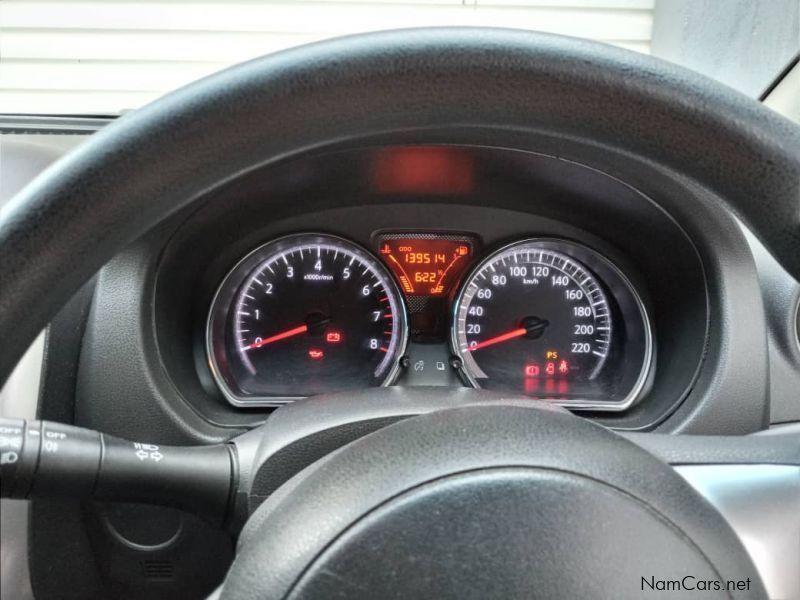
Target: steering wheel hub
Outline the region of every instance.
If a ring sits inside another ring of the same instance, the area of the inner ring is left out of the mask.
[[[246,598],[575,598],[600,593],[605,597],[633,598],[664,581],[718,582],[751,579],[749,595],[761,585],[743,548],[725,520],[667,465],[612,432],[568,414],[531,407],[482,405],[441,411],[411,418],[361,438],[300,472],[257,509],[242,534],[239,552],[222,592],[222,598],[240,600]],[[738,597],[723,588],[703,597]]]

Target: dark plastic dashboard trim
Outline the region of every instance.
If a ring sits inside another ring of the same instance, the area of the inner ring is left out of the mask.
[[[213,231],[215,235],[225,228],[220,220],[219,210],[238,215],[235,220],[247,224],[247,228],[238,230],[233,247],[240,247],[248,239],[255,239],[257,242],[249,242],[234,255],[231,265],[253,247],[264,240],[290,233],[304,232],[309,227],[308,218],[312,219],[311,224],[319,229],[320,225],[312,220],[316,216],[317,220],[324,214],[330,212],[330,216],[340,226],[345,223],[349,224],[362,220],[352,215],[345,221],[334,217],[338,211],[352,210],[361,206],[369,206],[381,200],[372,197],[361,198],[358,193],[354,194],[349,191],[344,195],[345,200],[338,200],[341,196],[333,192],[334,206],[330,205],[327,201],[320,203],[320,198],[292,187],[293,198],[299,194],[310,201],[309,207],[300,213],[290,204],[281,202],[281,196],[272,199],[269,189],[264,187],[264,183],[272,181],[285,179],[290,172],[287,181],[294,181],[296,177],[292,168],[299,169],[296,173],[318,170],[319,165],[316,161],[322,160],[324,164],[337,164],[336,157],[343,153],[344,158],[338,158],[348,164],[354,162],[349,153],[356,152],[373,152],[384,147],[375,139],[371,144],[365,146],[349,144],[308,153],[304,156],[282,161],[249,174],[234,182],[220,186],[206,197],[201,205],[195,206],[189,215],[183,214],[179,225],[171,225],[175,228],[169,235],[169,241],[165,243],[165,247],[151,250],[160,254],[158,265],[154,267],[159,271],[158,280],[163,282],[168,287],[172,287],[172,277],[164,275],[163,257],[171,254],[176,240],[181,238],[184,245],[195,233],[191,233],[191,229],[198,226],[197,218],[202,222],[209,217],[201,215],[209,211],[214,215],[212,229],[208,229],[206,224],[201,227],[208,234]],[[679,238],[686,244],[688,253],[697,261],[699,270],[704,283],[697,288],[702,291],[704,311],[709,311],[708,278],[700,251],[685,226],[661,203],[640,189],[616,176],[594,166],[590,166],[576,160],[569,160],[539,151],[517,147],[513,151],[508,148],[462,143],[464,147],[470,147],[475,151],[499,154],[508,153],[525,160],[551,161],[558,169],[577,172],[584,172],[598,178],[592,187],[592,195],[597,192],[597,182],[607,181],[609,186],[619,187],[614,196],[618,198],[621,192],[627,203],[638,197],[643,201],[643,206],[651,206],[654,215],[659,215],[680,233]],[[694,383],[701,369],[708,348],[697,354],[697,363],[691,366],[691,380],[656,420],[651,413],[644,422],[641,415],[631,420],[627,418],[628,412],[615,413],[583,412],[584,416],[591,417],[612,428],[625,430],[640,429],[652,429],[668,419],[679,406],[694,393],[694,400],[703,401],[695,390]],[[554,235],[585,241],[591,238],[593,250],[602,254],[612,249],[612,262],[632,268],[631,262],[610,239],[606,238],[599,232],[591,234],[582,228],[568,225],[564,221],[560,224],[572,233],[566,234],[562,231]],[[534,211],[527,205],[517,203],[512,206],[502,204],[491,208],[510,215],[515,212],[530,219],[543,219],[544,222],[555,221]],[[263,206],[265,199],[270,206],[270,201],[275,201],[283,207],[278,209],[269,208],[266,213],[268,220],[261,222],[246,211],[247,216],[243,222],[241,216],[242,208],[252,203]],[[211,417],[198,406],[193,406],[199,413],[215,425],[228,426],[228,418],[220,416]],[[333,227],[331,223],[326,222],[325,226],[334,228],[325,230],[352,239],[352,230]],[[445,206],[441,199],[431,204],[431,199],[422,200],[416,197],[417,206]],[[237,417],[245,422],[258,417],[255,413],[239,411]],[[531,229],[538,235],[553,237],[553,230],[537,228]],[[389,207],[396,207],[410,200],[401,198],[394,201],[386,201]],[[487,198],[481,200],[478,204],[468,203],[469,207],[475,210],[479,207],[486,207]],[[229,256],[231,248],[223,248],[213,254],[215,261],[227,251]],[[448,222],[455,230],[464,230],[466,224]],[[509,237],[495,239],[493,243],[504,240],[511,241],[519,238],[519,233]],[[709,326],[707,313],[701,326],[705,336]],[[185,402],[192,404],[197,398],[192,399],[183,392],[179,392]],[[726,224],[729,217],[714,210],[715,218],[723,219]],[[642,274],[635,267],[632,272],[639,282]],[[333,171],[340,179],[342,175],[342,166]],[[196,247],[200,242],[197,237],[187,248]],[[365,238],[358,237],[362,246],[370,246]],[[219,278],[212,283],[214,291],[219,286]],[[430,144],[442,144],[442,140],[434,139]],[[220,277],[224,276],[230,267],[225,267]],[[205,273],[211,267],[213,272],[213,265],[206,264]],[[202,244],[207,245],[208,241],[204,234]],[[474,230],[474,224],[469,224],[465,228]],[[200,309],[205,315],[208,309],[204,306]],[[174,381],[177,390],[183,387]],[[153,307],[160,306],[156,298]],[[205,319],[201,328],[205,332]],[[162,355],[162,362],[169,357]],[[205,366],[201,365],[200,370],[206,370]],[[651,165],[642,165],[644,169]],[[531,192],[528,186],[526,193]],[[414,143],[411,139],[406,143]],[[224,260],[232,260],[230,256]],[[675,427],[672,423],[667,427]],[[642,290],[637,284],[637,290]],[[163,306],[160,311],[166,310]],[[453,202],[452,198],[447,202]]]
[[[301,165],[299,174],[309,169],[313,171],[317,170],[316,159],[335,164],[336,156],[345,152],[344,162],[349,165],[352,161],[346,153],[355,152],[370,152],[383,148],[377,141],[366,146],[347,144],[343,146],[308,153],[306,156],[279,162],[252,173],[229,185],[221,186],[205,199],[205,205],[197,208],[181,224],[178,229],[197,226],[195,219],[205,211],[217,212],[214,206],[224,207],[228,211],[238,212],[251,201],[259,204],[266,200],[270,201],[270,193],[259,182],[266,182],[285,177],[286,172],[292,173],[291,165]],[[690,249],[690,253],[697,261],[704,283],[699,289],[703,290],[705,311],[709,311],[709,304],[707,275],[700,252],[685,227],[658,201],[640,189],[614,175],[600,169],[575,160],[569,160],[539,151],[522,148],[511,150],[483,145],[461,144],[476,151],[495,153],[509,153],[518,159],[545,161],[551,161],[561,169],[572,169],[589,174],[620,188],[616,194],[630,194],[630,199],[639,198],[647,205],[651,206],[655,214],[660,215],[680,233],[680,239],[684,241]],[[305,221],[311,216],[315,215],[319,216],[325,212],[351,209],[362,204],[370,205],[377,200],[371,198],[359,199],[357,193],[355,205],[347,202],[331,206],[325,201],[320,206],[319,197],[303,214],[304,219],[297,221],[298,214],[291,208],[283,208],[278,211],[268,210],[269,219],[263,223],[249,226],[263,235],[254,239],[261,241],[280,234],[301,232],[309,225]],[[619,421],[628,413],[595,413],[584,411],[584,415],[598,420],[609,427],[626,430],[633,429],[651,429],[668,419],[677,408],[695,391],[691,382],[674,400],[658,419],[652,419],[652,414],[645,423],[638,417],[632,422],[626,419]],[[589,236],[595,243],[602,242],[601,247],[593,246],[594,250],[604,254],[601,248],[611,249],[616,247],[613,240],[605,239],[599,231]],[[536,218],[536,212],[517,203],[513,208],[506,205],[493,207],[502,211],[514,211],[524,213],[530,218]],[[701,369],[706,350],[698,354],[698,363],[691,368],[691,379],[695,381]],[[630,261],[625,259],[616,248],[612,262],[621,261],[630,268]],[[334,229],[329,231],[352,238],[352,231],[338,230]],[[218,214],[214,221],[214,232],[219,231],[221,225]],[[574,239],[577,232],[589,233],[580,228],[568,227],[574,233],[570,236]],[[553,237],[552,231],[545,232],[536,227],[537,234]],[[179,237],[185,237],[187,233],[175,231],[172,241]],[[707,315],[702,327],[705,336],[709,326]],[[254,246],[244,247],[235,258],[237,259]],[[293,194],[299,193],[303,198],[315,198],[305,193],[294,189]],[[465,227],[463,223],[457,226],[450,222],[451,227],[462,231]],[[727,222],[728,216],[716,212],[716,218],[720,218]],[[256,415],[240,413],[239,417],[249,419]],[[516,240],[520,236],[516,233],[513,237],[502,238],[508,241]],[[250,200],[246,198],[258,189],[257,194]],[[340,177],[342,172],[340,167],[334,171]],[[253,222],[253,217],[248,217],[245,221],[249,224]],[[241,234],[237,238],[237,243],[241,242],[243,238]],[[218,280],[212,283],[215,290],[218,285]],[[211,420],[219,424],[220,417]],[[440,139],[429,143],[443,143]],[[364,238],[361,245],[369,245]],[[163,270],[163,264],[159,263],[158,269]],[[637,273],[637,280],[641,279],[641,273]],[[475,230],[474,224],[466,227]],[[477,206],[485,206],[484,200]],[[696,391],[694,398],[699,400]],[[189,398],[185,396],[185,401],[189,402]],[[346,196],[353,196],[349,191]],[[556,235],[564,236],[563,232]],[[594,193],[597,187],[592,187]],[[245,238],[249,237],[245,231]],[[345,222],[351,223],[352,219]],[[331,198],[337,198],[336,194]]]

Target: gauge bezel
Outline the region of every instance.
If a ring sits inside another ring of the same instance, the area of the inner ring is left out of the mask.
[[[510,249],[534,243],[544,243],[551,246],[543,248],[564,254],[588,269],[609,292],[615,303],[619,304],[619,299],[606,281],[593,269],[592,262],[597,261],[612,272],[624,286],[631,297],[641,319],[644,337],[644,357],[640,371],[631,390],[623,399],[603,401],[575,399],[555,399],[546,401],[562,406],[575,409],[611,412],[618,412],[626,410],[639,400],[648,382],[651,378],[654,354],[652,327],[648,312],[641,297],[630,280],[620,268],[605,256],[587,245],[569,239],[552,237],[531,237],[513,241],[494,250],[472,266],[462,279],[452,305],[451,316],[450,339],[451,350],[460,362],[459,373],[464,381],[476,389],[481,389],[481,385],[470,372],[459,348],[457,320],[459,308],[469,283],[485,266]],[[572,251],[578,250],[578,256]]]
[[[239,288],[248,274],[268,257],[283,248],[326,240],[346,245],[362,260],[370,263],[373,267],[385,280],[385,284],[396,300],[399,318],[394,321],[399,333],[396,355],[392,360],[384,378],[378,387],[385,387],[391,385],[399,375],[401,359],[407,347],[408,339],[407,310],[404,298],[394,278],[379,258],[360,244],[336,234],[320,232],[300,232],[285,235],[261,244],[242,257],[226,274],[217,288],[211,301],[206,319],[205,338],[205,349],[208,366],[215,384],[227,401],[234,406],[242,408],[276,408],[303,399],[308,396],[242,396],[231,389],[224,377],[214,351],[215,335],[214,331],[215,315],[220,314],[224,325],[227,321],[228,315]]]
[[[797,349],[800,350],[800,294],[798,294],[796,298],[795,305],[795,334]]]

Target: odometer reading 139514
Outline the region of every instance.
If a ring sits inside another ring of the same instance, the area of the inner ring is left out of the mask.
[[[588,248],[560,240],[529,240],[514,244],[494,253],[477,266],[464,283],[456,301],[452,346],[462,362],[464,376],[476,387],[520,392],[529,396],[556,400],[563,404],[593,408],[613,409],[629,405],[642,390],[651,360],[650,332],[642,303],[627,280],[616,268]]]

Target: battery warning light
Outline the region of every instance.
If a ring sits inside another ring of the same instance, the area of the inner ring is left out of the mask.
[[[337,331],[331,331],[326,334],[326,342],[328,343],[335,344],[341,342],[342,338],[341,334]]]
[[[309,357],[313,360],[319,360],[323,359],[324,355],[323,351],[319,349],[309,349],[308,353]]]

